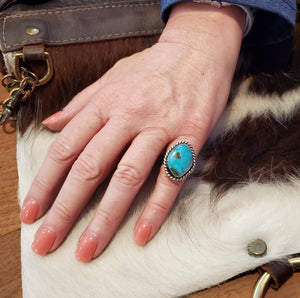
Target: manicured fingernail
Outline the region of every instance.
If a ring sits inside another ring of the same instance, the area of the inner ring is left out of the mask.
[[[36,254],[40,255],[44,255],[50,250],[53,245],[55,241],[57,236],[55,232],[46,227],[46,228],[41,229],[36,235],[34,240],[32,244],[32,249]]]
[[[46,126],[48,124],[53,121],[57,119],[62,112],[63,111],[59,111],[54,114],[50,116],[43,121],[42,120],[42,124]]]
[[[97,239],[93,236],[89,235],[84,235],[80,240],[77,247],[75,254],[76,257],[79,261],[87,263],[88,262],[92,259],[96,250],[98,243]]]
[[[147,223],[144,223],[139,225],[135,232],[134,239],[135,242],[139,245],[144,246],[147,242],[149,238],[152,228],[152,226],[151,225]]]
[[[30,224],[34,222],[37,217],[39,210],[39,206],[34,199],[30,199],[26,201],[25,201],[22,207],[20,214],[20,219],[23,223]]]

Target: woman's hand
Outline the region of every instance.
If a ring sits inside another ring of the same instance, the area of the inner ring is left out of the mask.
[[[43,255],[56,249],[66,236],[71,227],[95,190],[117,165],[107,190],[91,222],[80,239],[76,253],[78,259],[85,262],[98,256],[108,244],[136,195],[146,179],[158,157],[164,149],[179,141],[188,141],[198,154],[208,135],[225,107],[240,47],[244,17],[243,11],[236,7],[216,9],[209,6],[190,3],[182,3],[173,8],[169,21],[158,43],[151,48],[120,61],[100,79],[76,96],[65,109],[44,122],[51,130],[62,130],[48,152],[47,156],[26,197],[20,217],[23,222],[30,223],[44,214],[53,202],[52,206],[36,234],[32,248],[38,254]],[[166,217],[183,183],[171,180],[162,167],[158,176],[155,188],[136,225],[134,237],[137,244],[144,245],[154,236]]]

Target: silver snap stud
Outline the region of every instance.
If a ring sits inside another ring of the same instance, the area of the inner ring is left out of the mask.
[[[32,36],[33,35],[37,35],[40,31],[41,30],[37,27],[31,26],[26,28],[26,32],[27,34]]]
[[[267,245],[264,241],[260,239],[256,239],[248,244],[248,254],[255,257],[261,257],[265,255],[267,251]]]

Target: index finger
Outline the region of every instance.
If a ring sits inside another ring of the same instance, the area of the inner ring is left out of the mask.
[[[79,113],[58,135],[56,139],[52,144],[38,173],[34,180],[24,201],[20,215],[20,220],[25,223],[31,224],[38,218],[44,214],[55,197],[73,163],[86,145],[92,138],[104,125],[105,121],[93,103],[89,103],[84,110]],[[87,123],[86,119],[90,119]]]

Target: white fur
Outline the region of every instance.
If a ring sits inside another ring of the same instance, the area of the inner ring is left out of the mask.
[[[49,255],[42,257],[35,255],[31,250],[31,242],[42,219],[32,225],[22,225],[22,272],[24,297],[142,297],[174,297],[212,286],[271,260],[299,252],[300,248],[299,228],[300,224],[300,180],[294,180],[288,184],[263,184],[251,183],[243,187],[232,189],[215,205],[211,205],[209,197],[211,186],[196,178],[188,178],[178,199],[177,206],[170,215],[155,238],[144,247],[137,246],[133,241],[133,229],[144,203],[147,199],[154,181],[154,177],[137,197],[136,203],[117,234],[102,255],[88,264],[78,262],[74,255],[78,239],[91,219],[96,205],[82,216],[61,247]],[[30,130],[18,142],[19,197],[21,204],[50,144],[56,136],[44,130],[36,131]],[[273,101],[260,104],[260,100],[251,98],[252,102],[248,105],[247,95],[240,93],[229,109],[224,114],[214,133],[213,138],[238,125],[245,115],[258,116],[268,110],[278,117],[291,115],[300,98],[298,89],[298,100],[296,104],[291,100],[291,104],[286,103],[282,106],[276,101],[277,109]],[[262,239],[268,244],[268,251],[264,257],[258,258],[248,255],[247,244],[258,238]],[[104,188],[100,188],[96,195],[99,199]],[[292,98],[294,93],[290,92],[289,98]]]
[[[289,120],[297,111],[300,107],[300,87],[289,91],[280,96],[280,95],[276,93],[265,95],[253,95],[253,93],[248,92],[249,85],[251,84],[251,78],[249,78],[242,82],[232,102],[224,112],[214,129],[209,138],[213,140],[219,135],[234,129],[238,128],[239,124],[247,117],[253,119],[262,116],[268,117],[271,116],[275,118],[278,122]]]
[[[12,73],[13,71],[13,57],[14,53],[12,52],[8,52],[10,53],[3,53],[3,57],[5,64],[5,65],[7,69],[7,73]]]

